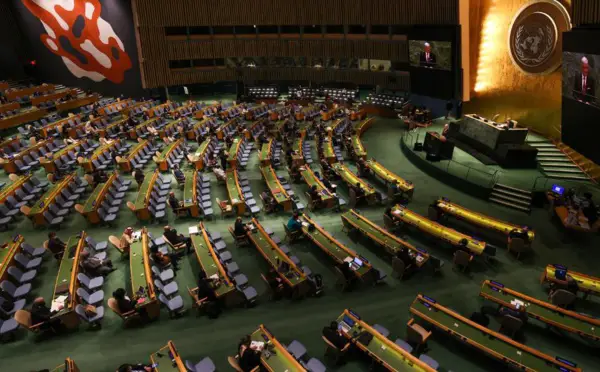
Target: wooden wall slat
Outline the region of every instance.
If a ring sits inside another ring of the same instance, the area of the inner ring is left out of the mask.
[[[600,25],[600,0],[572,0],[572,22],[575,26],[588,25]]]

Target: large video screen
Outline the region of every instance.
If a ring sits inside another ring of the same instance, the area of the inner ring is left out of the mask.
[[[584,104],[600,109],[600,97],[596,92],[596,83],[600,77],[600,56],[582,53],[563,52],[563,76],[562,93],[564,97],[572,99]]]
[[[410,65],[416,67],[444,70],[450,71],[452,68],[452,43],[447,41],[410,40],[409,41],[409,57]]]
[[[596,43],[600,36],[600,32],[596,30],[577,30],[563,34],[562,98],[562,113],[561,138],[563,142],[594,162],[600,164],[600,152],[597,139],[600,138],[600,91],[598,85],[600,81],[600,43]]]

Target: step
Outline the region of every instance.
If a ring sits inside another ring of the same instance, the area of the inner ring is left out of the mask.
[[[538,162],[542,168],[553,167],[569,167],[574,168],[572,167],[579,169],[576,164],[575,164],[571,162],[549,161],[540,161]]]
[[[568,158],[564,156],[538,156],[536,160],[540,163],[545,162],[555,162],[568,163],[572,164],[573,162]]]
[[[589,181],[589,177],[583,173],[580,173],[580,175],[572,174],[559,173],[549,172],[550,173],[545,173],[547,177],[552,178],[570,180],[576,180]]]
[[[534,147],[541,148],[548,148],[548,147],[552,148],[556,148],[556,147],[553,143],[545,142],[526,142],[530,145]]]
[[[524,203],[528,203],[527,204],[531,203],[531,196],[529,195],[518,194],[509,190],[501,189],[496,189],[495,187],[492,191],[492,194],[496,194],[500,197],[502,197],[506,199],[517,200]]]
[[[538,148],[538,154],[561,154],[565,156],[563,152],[556,148]]]
[[[528,207],[521,206],[510,202],[494,198],[495,197],[491,197],[490,196],[489,201],[502,205],[518,210],[528,213],[530,212],[530,208]]]
[[[508,202],[519,205],[529,208],[531,204],[531,199],[518,198],[513,196],[514,195],[509,195],[495,191],[493,190],[490,195],[490,197]]]
[[[494,186],[494,189],[507,189],[513,192],[513,193],[520,194],[525,196],[531,197],[531,191],[527,190],[525,190],[510,186],[498,183],[497,182]]]
[[[554,173],[561,173],[580,174],[584,174],[579,168],[571,169],[567,168],[551,167],[546,167],[544,168],[543,169],[544,173],[549,173],[547,172]]]

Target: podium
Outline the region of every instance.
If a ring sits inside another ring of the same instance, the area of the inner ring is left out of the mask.
[[[437,132],[427,131],[423,147],[427,154],[436,155],[443,159],[452,159],[453,155],[454,148],[454,144],[450,142],[438,133]]]

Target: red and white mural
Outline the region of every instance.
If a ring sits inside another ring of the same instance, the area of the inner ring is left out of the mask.
[[[34,16],[40,20],[46,32],[40,36],[42,43],[52,52],[60,57],[70,72],[78,78],[86,77],[96,82],[102,81],[106,79],[114,83],[119,84],[123,82],[126,71],[132,68],[131,60],[125,49],[124,44],[108,22],[101,17],[102,5],[99,0],[20,0]]]

